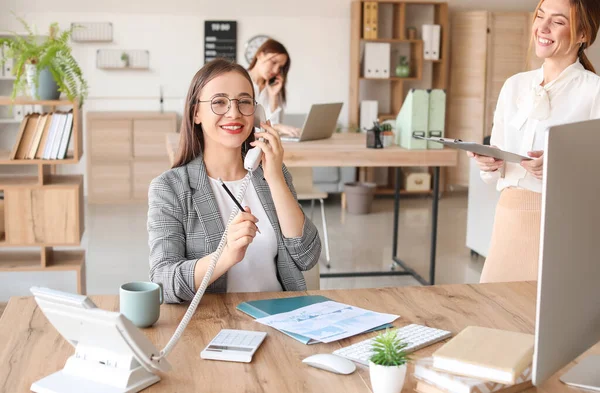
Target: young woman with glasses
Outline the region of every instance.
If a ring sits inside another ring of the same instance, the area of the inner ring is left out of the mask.
[[[222,179],[233,194],[237,194],[247,173],[242,162],[248,149],[258,146],[263,152],[262,164],[254,172],[242,203],[246,210],[238,214],[229,227],[226,246],[217,263],[207,292],[298,291],[307,289],[302,272],[316,265],[320,255],[321,245],[316,227],[304,214],[297,201],[291,177],[282,162],[283,148],[277,132],[268,124],[264,124],[263,141],[254,140],[253,127],[256,104],[252,81],[245,68],[225,60],[215,60],[205,65],[193,78],[187,96],[182,120],[180,145],[174,167],[152,181],[149,191],[148,225],[150,253],[150,279],[163,285],[166,302],[177,303],[191,300],[203,278],[225,229],[226,221],[235,205],[216,179]]]

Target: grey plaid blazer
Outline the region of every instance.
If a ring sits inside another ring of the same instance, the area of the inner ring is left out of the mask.
[[[194,295],[194,268],[197,260],[215,251],[225,229],[206,171],[202,155],[186,165],[166,171],[151,182],[148,195],[149,203],[147,228],[149,235],[150,259],[150,280],[163,285],[165,301],[171,303],[190,301]],[[307,289],[302,272],[308,270],[317,263],[321,252],[321,243],[317,229],[306,216],[302,236],[297,238],[284,238],[280,228],[278,218],[268,185],[264,179],[262,165],[253,173],[252,182],[274,229],[278,242],[278,252],[275,262],[277,267],[278,279],[285,291],[299,291]],[[207,292],[225,292],[227,288],[227,274],[223,274],[207,288]],[[296,198],[296,193],[292,183],[291,175],[284,165],[283,170],[286,183]]]

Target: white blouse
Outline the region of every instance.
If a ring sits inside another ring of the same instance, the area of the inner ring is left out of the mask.
[[[543,67],[537,70],[517,74],[507,80],[501,90],[495,112],[491,138],[491,144],[508,151],[526,156],[529,151],[544,150],[545,132],[552,126],[600,118],[600,77],[584,68],[578,60],[563,71],[556,79],[544,86],[540,86],[543,81]],[[542,193],[542,182],[526,171],[520,164],[507,162],[503,171],[485,172],[481,170],[481,177],[487,183],[492,184],[496,181],[498,191],[508,187],[514,187]]]
[[[253,241],[248,247],[243,260],[230,268],[227,274],[227,292],[262,292],[283,291],[282,287],[277,278],[277,269],[275,260],[278,250],[278,241],[274,230],[256,191],[251,182],[247,188],[244,198],[241,202],[242,206],[248,206],[259,221],[258,226],[261,233],[256,235]],[[216,200],[223,223],[226,225],[235,204],[220,184],[218,180],[209,177],[212,190]],[[243,179],[235,181],[226,181],[225,184],[234,195],[238,195],[240,189],[243,183]]]
[[[276,111],[271,111],[270,103],[269,98],[270,98],[268,90],[265,86],[261,92],[259,86],[253,82],[254,91],[257,103],[263,106],[268,121],[270,119],[272,125],[281,123],[283,112],[283,106],[282,104],[281,93],[279,99],[280,105],[274,110]]]

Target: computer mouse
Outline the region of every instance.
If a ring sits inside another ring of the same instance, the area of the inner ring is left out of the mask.
[[[351,361],[345,358],[332,354],[318,354],[307,357],[303,361],[303,362],[313,367],[339,374],[349,374],[353,373],[356,369],[355,364]]]

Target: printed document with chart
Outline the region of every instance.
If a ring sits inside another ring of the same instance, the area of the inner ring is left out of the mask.
[[[299,334],[324,343],[328,343],[362,333],[381,325],[392,322],[400,316],[396,315],[375,312],[352,306],[331,301],[320,302],[288,312],[257,319],[256,321],[279,330]]]

